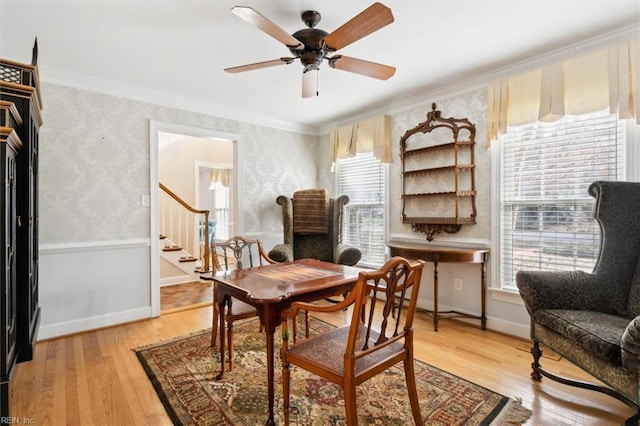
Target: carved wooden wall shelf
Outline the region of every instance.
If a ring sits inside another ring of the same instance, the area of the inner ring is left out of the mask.
[[[402,165],[402,223],[411,224],[412,231],[424,233],[430,242],[434,235],[443,232],[452,233],[459,232],[463,224],[475,224],[476,212],[475,199],[476,195],[474,154],[476,127],[467,118],[442,118],[441,113],[433,102],[432,109],[427,115],[427,120],[406,131],[400,140],[400,153]]]

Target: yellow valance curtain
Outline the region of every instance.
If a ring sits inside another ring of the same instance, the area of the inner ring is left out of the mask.
[[[609,108],[612,113],[618,113],[621,118],[634,118],[640,125],[640,37],[618,43],[607,48],[581,57],[547,65],[540,69],[533,70],[513,77],[504,78],[491,82],[488,87],[488,102],[487,149],[500,135],[505,133],[507,125],[517,125],[539,121],[554,121],[567,114],[580,114]]]
[[[392,163],[391,146],[391,135],[390,116],[383,115],[331,130],[330,141],[332,148],[332,163],[335,164],[336,160],[342,158],[346,158],[354,156],[358,153],[372,152],[374,156],[383,163]]]
[[[229,169],[214,168],[210,170],[210,189],[214,189],[216,182],[220,182],[223,187],[229,187],[230,185],[231,170]]]

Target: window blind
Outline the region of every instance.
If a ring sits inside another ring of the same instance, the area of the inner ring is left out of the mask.
[[[347,195],[350,201],[345,207],[343,214],[342,233],[342,242],[350,244],[362,250],[362,264],[381,265],[385,262],[385,169],[383,164],[370,153],[362,153],[350,158],[339,159],[337,163],[337,187],[339,195]]]
[[[624,132],[615,115],[603,112],[566,117],[551,123],[538,122],[507,129],[507,133],[501,138],[501,256],[501,284],[503,288],[515,287],[515,276],[518,270],[583,270],[589,272],[593,269],[600,248],[600,229],[594,218],[594,200],[587,191],[590,184],[597,180],[617,180],[622,175]]]

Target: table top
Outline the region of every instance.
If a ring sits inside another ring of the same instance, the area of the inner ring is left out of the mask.
[[[243,293],[245,301],[265,304],[279,302],[303,294],[326,290],[343,284],[354,283],[357,279],[359,273],[365,269],[319,261],[314,259],[304,259],[291,262],[271,264],[250,268],[217,273],[211,277],[213,281],[223,286]]]
[[[398,255],[408,258],[416,258],[431,262],[474,263],[481,263],[485,261],[490,249],[486,248],[464,248],[448,247],[428,245],[407,244],[401,243],[388,243],[387,245],[390,249],[392,256]]]

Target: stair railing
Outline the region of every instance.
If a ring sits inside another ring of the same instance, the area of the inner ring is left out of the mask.
[[[192,219],[196,216],[187,216],[187,219],[182,220],[187,215],[186,211],[193,213],[195,215],[202,215],[204,228],[203,232],[198,232],[199,238],[198,243],[199,259],[202,265],[201,272],[210,272],[210,265],[209,217],[210,211],[197,209],[191,206],[163,184],[159,182],[159,187],[164,193],[177,202],[177,204],[169,205],[169,203],[165,203],[163,197],[160,197],[160,218],[161,234],[168,235],[167,230],[171,230],[171,240],[177,243],[180,247],[187,248],[191,252],[194,247],[189,247],[190,241],[190,236],[194,235],[196,222]],[[177,233],[177,242],[175,240]]]

